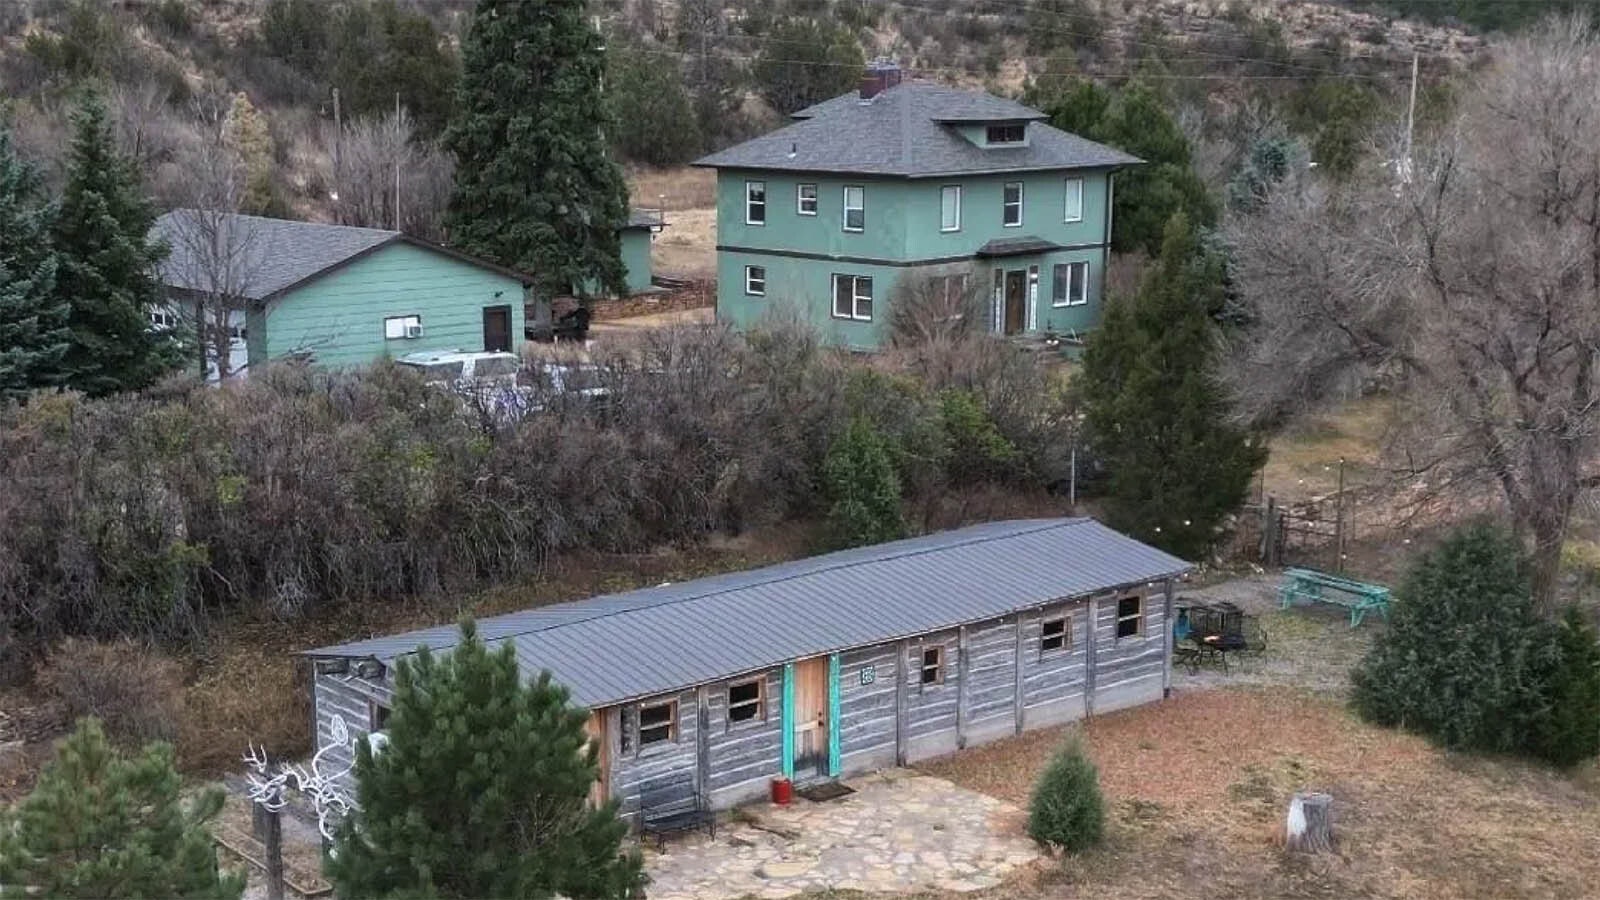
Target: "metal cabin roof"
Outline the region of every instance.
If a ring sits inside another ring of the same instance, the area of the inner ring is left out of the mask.
[[[699,159],[693,165],[716,168],[841,173],[908,178],[1114,167],[1141,163],[1138,157],[1047,125],[1039,111],[990,95],[921,82],[904,82],[862,102],[854,91],[797,112],[795,123]],[[959,134],[954,125],[993,120],[1027,122],[1028,144],[1014,147],[979,147]]]
[[[477,625],[479,636],[492,647],[511,640],[522,671],[529,676],[547,668],[583,706],[598,707],[693,686],[807,657],[937,631],[1104,590],[1176,576],[1192,569],[1191,564],[1085,518],[996,522],[740,572],[543,607],[482,620]],[[388,662],[425,646],[438,650],[456,645],[460,631],[451,625],[313,650],[304,655],[325,658],[374,658]]]

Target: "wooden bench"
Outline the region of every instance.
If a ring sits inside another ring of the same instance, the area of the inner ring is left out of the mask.
[[[711,837],[715,839],[715,815],[706,797],[697,791],[692,773],[655,779],[641,787],[640,827],[642,835],[655,837],[658,848],[664,847],[666,835],[706,828]]]
[[[1387,618],[1391,592],[1387,588],[1309,569],[1289,568],[1284,571],[1285,580],[1279,591],[1281,608],[1287,609],[1297,600],[1326,603],[1348,608],[1350,612],[1350,628],[1358,626],[1369,611],[1375,611]]]

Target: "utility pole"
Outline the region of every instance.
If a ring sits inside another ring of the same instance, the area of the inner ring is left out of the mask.
[[[342,199],[342,155],[341,151],[342,135],[342,121],[339,90],[336,86],[332,91],[335,132],[333,138],[334,190],[336,202]]]
[[[395,160],[394,231],[402,231],[401,202],[401,167],[404,150],[398,150]],[[395,98],[395,128],[398,129],[400,125],[401,105],[400,94],[396,91]]]
[[[1413,53],[1406,128],[1404,166],[1404,181],[1408,183],[1411,179],[1413,152],[1414,118],[1416,103],[1419,63],[1419,54],[1414,51]]]

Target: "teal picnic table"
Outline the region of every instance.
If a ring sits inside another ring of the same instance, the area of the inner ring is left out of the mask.
[[[1284,571],[1285,580],[1279,591],[1281,608],[1287,609],[1297,601],[1326,603],[1348,608],[1350,612],[1350,627],[1357,627],[1369,611],[1376,611],[1387,619],[1391,596],[1388,588],[1310,569],[1290,568]]]

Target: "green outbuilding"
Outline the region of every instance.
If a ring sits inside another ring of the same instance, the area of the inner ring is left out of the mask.
[[[304,359],[325,367],[353,367],[421,351],[519,351],[524,331],[525,274],[395,231],[192,210],[176,210],[159,218],[154,230],[172,249],[160,272],[173,305],[165,314],[192,312],[197,304],[229,308],[234,345],[225,373],[237,376],[276,360]],[[217,374],[216,359],[207,359],[211,375]]]

